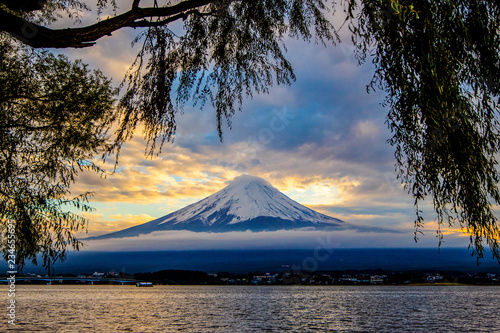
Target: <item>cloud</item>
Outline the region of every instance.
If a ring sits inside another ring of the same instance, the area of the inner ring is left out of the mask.
[[[379,137],[381,130],[380,132],[380,127],[371,119],[369,120],[364,120],[357,122],[354,126],[354,134],[357,139],[361,139],[362,140],[367,139],[371,140],[376,138]]]
[[[76,192],[91,190],[97,193],[92,201],[118,207],[111,213],[104,213],[101,206],[98,212],[106,215],[99,221],[108,221],[104,225],[108,227],[116,226],[115,231],[137,224],[137,220],[128,217],[148,213],[153,219],[167,214],[214,193],[226,186],[228,182],[241,173],[247,173],[262,177],[296,201],[312,207],[320,207],[323,213],[354,223],[362,220],[364,224],[385,225],[407,224],[412,221],[407,216],[413,215],[412,199],[399,187],[395,187],[385,179],[381,168],[362,162],[347,162],[319,154],[321,148],[316,146],[303,146],[295,151],[280,150],[282,151],[264,150],[254,155],[239,151],[239,144],[225,145],[221,147],[199,146],[197,152],[178,146],[171,146],[161,155],[152,159],[144,159],[141,140],[135,140],[125,146],[118,170],[104,179],[88,172],[82,176],[72,190]],[[135,207],[135,211],[123,212],[124,206],[118,204]],[[122,213],[123,218],[119,224],[112,217]],[[252,163],[252,159],[258,159],[260,163]],[[102,228],[95,229],[93,224],[92,231],[103,230]]]
[[[167,198],[196,197],[202,198],[220,189],[224,183],[238,175],[239,173],[210,162],[211,156],[204,153],[196,153],[183,148],[172,146],[160,156],[151,159],[144,157],[143,140],[135,139],[125,145],[119,160],[119,166],[115,172],[110,171],[108,176],[104,178],[93,172],[84,172],[72,188],[72,192],[79,193],[86,191],[92,191],[97,192],[93,200],[101,202],[126,202],[143,204],[163,201]]]
[[[120,220],[126,219],[130,221],[134,221],[138,223],[144,223],[153,219],[155,219],[153,217],[148,214],[132,215],[134,214],[125,214],[125,216],[121,214],[117,214],[115,215],[111,215],[109,216],[111,219]]]
[[[120,251],[203,250],[252,249],[313,249],[318,247],[325,248],[384,248],[389,244],[393,247],[407,248],[418,247],[422,248],[437,246],[436,240],[431,237],[423,237],[416,245],[413,239],[412,231],[408,230],[398,234],[356,230],[324,231],[284,230],[285,231],[259,232],[199,233],[188,231],[161,231],[130,238],[86,241],[86,250],[93,251]],[[464,240],[450,234],[448,238],[450,247],[459,245],[464,246]]]
[[[141,224],[153,219],[152,217],[147,214],[142,214],[138,215],[128,214],[123,215],[121,214],[111,215],[105,218],[103,214],[88,214],[88,213],[83,216],[89,220],[86,231],[82,230],[76,234],[78,238],[83,238],[95,236],[109,233],[118,230],[135,226],[136,225]]]
[[[297,81],[290,86],[275,86],[270,88],[269,94],[256,95],[243,101],[243,112],[237,112],[232,119],[232,129],[224,128],[224,142],[220,143],[216,129],[216,113],[210,106],[202,111],[187,105],[182,113],[177,114],[177,130],[174,143],[167,143],[159,157],[145,158],[145,143],[141,138],[140,128],[133,140],[124,144],[117,170],[104,178],[89,172],[83,173],[71,189],[75,194],[90,191],[96,192],[93,201],[98,213],[90,215],[89,236],[119,230],[144,222],[146,217],[157,218],[203,198],[223,188],[230,180],[243,173],[247,173],[264,178],[293,199],[329,215],[352,223],[408,230],[409,236],[387,236],[382,234],[342,231],[334,235],[343,246],[390,246],[403,245],[412,237],[412,227],[415,216],[412,197],[401,187],[395,176],[394,167],[394,148],[385,142],[392,136],[385,123],[387,111],[381,104],[384,98],[384,92],[365,92],[373,74],[373,65],[369,63],[359,66],[355,58],[346,25],[341,32],[345,44],[323,46],[287,38],[287,56],[295,70]],[[253,234],[206,235],[171,232],[165,235],[151,235],[130,241],[129,245],[138,249],[151,241],[159,247],[186,248],[193,246],[266,245],[279,244],[290,246],[296,241],[304,239],[311,246],[319,235],[310,232],[307,236],[293,232]],[[137,49],[130,48],[130,42],[137,32],[129,29],[116,32],[112,36],[101,39],[95,46],[82,50],[64,50],[73,58],[81,58],[114,79],[115,84],[121,81],[126,69],[133,62]],[[426,220],[434,221],[432,202],[422,204]],[[340,15],[334,17],[334,25],[339,28],[343,23],[343,15],[340,8]],[[111,250],[111,245],[93,243]],[[431,222],[428,226],[433,230],[437,226]],[[112,170],[109,160],[104,166]],[[208,244],[195,245],[196,241]]]

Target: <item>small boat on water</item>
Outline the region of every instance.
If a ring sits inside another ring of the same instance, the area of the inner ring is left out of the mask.
[[[153,283],[151,282],[137,282],[136,285],[136,287],[153,287]]]

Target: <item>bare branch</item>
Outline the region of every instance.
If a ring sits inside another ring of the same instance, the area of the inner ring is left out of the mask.
[[[24,19],[2,10],[0,10],[0,31],[4,31],[26,44],[36,48],[81,48],[94,45],[97,40],[104,36],[110,36],[113,32],[125,27],[138,27],[143,25],[137,24],[136,20],[142,20],[148,18],[161,17],[165,17],[165,24],[182,18],[186,16],[186,12],[205,6],[216,0],[190,0],[181,2],[173,6],[157,8],[152,7],[146,8],[133,7],[130,11],[86,27],[65,29],[50,29],[30,22]],[[138,5],[139,1],[133,2]]]
[[[136,28],[139,27],[159,27],[180,19],[184,19],[189,15],[193,13],[191,12],[187,12],[189,13],[181,13],[160,21],[152,21],[144,20],[136,21],[129,25],[127,26],[130,27]]]

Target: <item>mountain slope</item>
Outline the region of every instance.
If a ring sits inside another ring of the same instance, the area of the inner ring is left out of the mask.
[[[94,237],[88,239],[96,239],[130,237],[162,230],[185,230],[219,232],[253,230],[251,231],[265,231],[311,227],[320,229],[336,227],[342,225],[343,221],[317,212],[302,205],[289,198],[263,179],[247,175],[243,175],[236,178],[225,188],[202,200],[170,214],[140,225],[102,236]]]

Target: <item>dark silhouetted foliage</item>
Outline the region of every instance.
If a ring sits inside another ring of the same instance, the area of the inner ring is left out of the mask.
[[[500,203],[496,155],[499,149],[498,101],[500,90],[500,8],[498,2],[479,0],[470,1],[346,0],[339,4],[326,0],[255,0],[251,1],[207,0],[168,1],[162,5],[143,7],[140,0],[134,0],[128,9],[120,13],[114,0],[98,0],[98,13],[108,7],[114,8],[115,15],[86,26],[52,30],[48,24],[57,20],[64,14],[77,20],[89,6],[77,0],[20,1],[0,0],[0,31],[33,48],[91,47],[100,38],[125,27],[142,28],[134,42],[144,45],[122,82],[123,94],[117,105],[116,114],[109,113],[112,91],[100,74],[81,74],[78,78],[104,86],[101,97],[102,114],[90,112],[100,120],[86,125],[93,116],[79,118],[80,124],[90,132],[95,125],[95,138],[100,138],[103,117],[117,118],[118,129],[113,147],[108,150],[109,154],[118,154],[123,143],[130,139],[140,123],[147,141],[147,154],[159,153],[163,142],[172,140],[176,129],[175,116],[189,102],[202,107],[208,104],[216,110],[217,127],[221,140],[224,121],[230,126],[231,116],[241,107],[244,98],[267,91],[272,84],[291,84],[295,79],[292,65],[284,56],[284,39],[290,37],[327,43],[338,41],[338,33],[330,21],[331,14],[342,15],[351,31],[360,61],[374,61],[375,73],[369,88],[385,90],[388,110],[387,124],[394,134],[390,142],[395,148],[396,168],[402,182],[414,198],[417,215],[415,239],[424,223],[418,204],[426,198],[432,198],[439,225],[437,232],[441,241],[443,224],[462,228],[470,237],[470,245],[478,259],[482,257],[485,243],[490,247],[495,257],[500,260],[498,244],[499,226],[492,208]],[[64,190],[75,173],[62,177],[57,165],[50,169],[26,170],[26,175],[47,173],[49,183]],[[76,170],[74,162],[83,159],[71,152],[76,149],[88,158],[102,142],[78,148],[77,141],[63,141],[62,147],[70,147],[69,164]],[[44,144],[25,136],[23,143],[34,149],[44,149]],[[9,218],[17,219],[25,209],[39,205],[31,202],[19,204],[24,210]],[[183,22],[183,28],[172,32],[170,22]],[[49,196],[44,205],[60,200],[60,193]],[[38,107],[47,109],[54,102],[38,100]],[[33,225],[24,232],[37,234],[42,231]],[[11,69],[4,67],[1,74],[8,77]],[[80,112],[75,110],[60,114],[67,115]],[[73,67],[67,65],[63,70],[68,72]],[[32,98],[22,103],[36,103]],[[53,58],[56,65],[62,58]],[[67,110],[75,106],[68,103]]]
[[[55,260],[64,258],[67,246],[78,249],[81,244],[74,236],[74,232],[85,227],[85,219],[74,213],[71,208],[89,211],[90,207],[85,204],[90,193],[72,196],[69,189],[77,174],[84,169],[102,172],[91,160],[94,156],[107,150],[109,145],[105,134],[113,115],[113,96],[115,92],[110,83],[100,72],[91,72],[80,62],[71,62],[62,56],[56,57],[48,53],[32,51],[14,47],[5,40],[0,40],[0,47],[0,235],[2,242],[2,252],[7,256],[8,221],[14,221],[18,265],[22,267],[27,259],[36,263],[36,255],[41,253],[44,265],[49,269]]]

